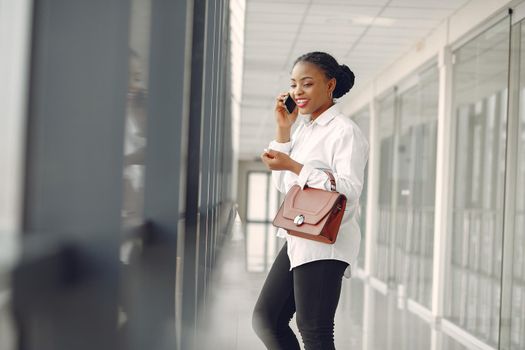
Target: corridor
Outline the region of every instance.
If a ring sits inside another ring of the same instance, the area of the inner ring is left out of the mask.
[[[344,280],[342,293],[336,316],[335,343],[337,349],[382,350],[420,350],[424,349],[447,350],[464,350],[469,349],[455,339],[406,309],[407,301],[396,297],[392,291],[386,295],[371,286],[359,277],[354,277],[349,280]],[[264,247],[264,241],[269,239],[258,235],[252,235],[244,229],[241,221],[237,219],[232,233],[225,242],[212,284],[212,289],[218,292],[213,293],[207,301],[209,307],[203,318],[207,320],[198,333],[198,338],[204,338],[202,349],[227,350],[264,350],[265,348],[251,328],[251,313],[265,278],[266,270],[260,269],[264,261],[264,248],[247,253],[246,246],[251,245]],[[268,253],[266,263],[270,264],[282,243],[276,242],[275,249]],[[294,318],[291,322],[291,326],[295,333],[299,335]],[[255,241],[247,243],[247,239]]]

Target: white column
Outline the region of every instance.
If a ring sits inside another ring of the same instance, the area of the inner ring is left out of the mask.
[[[0,272],[10,271],[20,251],[20,246],[17,234],[22,230],[22,220],[24,173],[24,158],[26,127],[27,84],[28,75],[32,0],[0,0],[0,76],[2,80],[0,87],[0,259]],[[2,327],[0,334],[2,340],[1,349],[15,349],[16,345],[15,327],[10,318],[8,309],[11,300],[10,285],[0,287],[0,323]]]
[[[379,153],[379,136],[377,103],[372,93],[369,105],[370,116],[369,139],[370,151],[369,149],[367,195],[366,215],[365,256],[364,270],[367,277],[371,276],[375,262],[375,256],[376,250],[374,249],[376,240],[375,241],[378,223],[378,203],[379,173],[380,162]]]
[[[24,159],[26,125],[27,85],[28,76],[32,1],[28,0],[0,0],[0,76],[2,80],[0,87],[0,192],[0,234],[18,232],[21,228],[23,197]]]
[[[450,195],[452,191],[450,179],[450,156],[453,149],[451,148],[452,132],[452,105],[451,101],[452,77],[452,56],[449,46],[443,46],[438,55],[439,81],[438,120],[437,143],[436,185],[435,206],[434,235],[433,270],[432,301],[432,314],[434,322],[438,322],[443,315],[443,308],[445,285],[445,273],[447,258],[449,234],[449,229]]]
[[[233,167],[232,172],[232,198],[237,198],[237,184],[239,180],[239,164],[240,142],[242,92],[243,84],[243,75],[244,71],[243,67],[244,47],[245,20],[246,8],[246,0],[232,0],[229,2],[230,10],[230,33],[231,77],[231,100],[232,122],[232,138],[233,158],[232,163]]]
[[[375,291],[369,283],[365,283],[363,287],[363,311],[362,346],[362,350],[374,349],[375,345],[374,340],[377,335],[374,333],[375,317],[376,313],[375,308],[375,300],[374,295]],[[385,337],[384,333],[381,337]]]
[[[506,350],[511,349],[512,302],[514,250],[516,228],[515,224],[516,218],[516,191],[518,171],[519,129],[520,110],[524,107],[520,105],[520,95],[522,94],[520,86],[520,70],[525,69],[521,65],[523,48],[519,48],[522,41],[522,24],[518,24],[525,15],[525,3],[516,8],[516,18],[513,14],[513,26],[511,30],[511,46],[510,61],[508,113],[507,118],[506,170],[504,205],[504,224],[502,254],[501,303],[500,320],[500,332],[499,343],[500,349]],[[512,327],[518,327],[515,323]]]

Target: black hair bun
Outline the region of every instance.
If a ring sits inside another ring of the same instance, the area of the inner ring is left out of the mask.
[[[339,66],[340,70],[337,75],[336,78],[337,81],[335,91],[334,89],[333,96],[334,98],[338,98],[342,96],[348,92],[353,86],[355,81],[355,76],[348,66],[343,64]]]

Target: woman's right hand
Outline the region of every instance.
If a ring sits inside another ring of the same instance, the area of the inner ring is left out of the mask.
[[[298,116],[298,110],[297,106],[291,114],[288,113],[284,104],[285,99],[288,95],[288,92],[279,94],[276,98],[275,111],[275,116],[278,128],[290,129],[295,122]]]

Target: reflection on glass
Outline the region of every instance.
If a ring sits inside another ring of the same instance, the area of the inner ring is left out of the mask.
[[[269,174],[265,172],[251,172],[248,176],[247,218],[248,222],[253,220],[260,221],[265,221],[268,217],[267,208],[268,204],[267,195],[269,190],[270,180]]]
[[[450,259],[447,263],[446,278],[445,317],[489,345],[497,346],[499,337],[500,283],[502,248],[503,193],[504,189],[508,60],[509,56],[509,20],[505,19],[457,50],[455,56],[453,89],[455,126],[456,130],[452,218],[451,226]]]
[[[0,350],[11,350],[16,348],[16,330],[15,323],[13,319],[10,288],[11,282],[11,272],[19,258],[21,251],[20,238],[17,234],[13,234],[0,231]]]
[[[285,239],[279,239],[275,234],[275,228],[273,225],[266,223],[249,223],[245,225],[246,243],[246,267],[248,272],[267,272],[273,263],[274,260],[280,249],[285,242]]]
[[[360,249],[357,261],[357,265],[360,267],[364,267],[365,258],[366,228],[366,210],[368,178],[368,161],[364,173],[364,180],[362,192],[360,197],[359,210],[359,216],[358,221],[360,228],[361,232],[361,236]],[[370,122],[370,115],[368,106],[367,106],[357,113],[352,118],[359,127],[367,139],[368,142],[370,142],[369,138]]]
[[[142,224],[143,220],[144,185],[146,138],[148,86],[148,71],[151,0],[131,0],[129,48],[128,65],[128,80],[127,103],[125,123],[123,182],[122,225],[125,229]],[[139,256],[141,249],[141,240],[126,239],[121,245],[120,256],[123,265],[121,298],[119,308],[119,327],[125,332],[128,328],[128,320],[133,319],[136,294],[134,287],[138,287],[135,280],[137,271],[133,265],[129,266]]]
[[[393,159],[394,131],[394,112],[395,94],[391,93],[379,102],[378,106],[379,120],[380,157],[379,174],[379,183],[378,224],[376,240],[373,249],[375,258],[375,262],[372,275],[386,283],[391,276],[389,270],[390,262],[392,251],[390,247],[392,243],[391,229],[393,172]]]
[[[364,323],[365,319],[369,316],[372,311],[368,302],[371,298],[365,298],[365,293],[369,293],[371,288],[369,285],[365,285],[361,279],[353,278],[343,283],[340,297],[335,318],[335,343],[336,349],[374,349],[363,346],[363,340],[364,334],[369,332]],[[371,328],[370,332],[375,331]],[[365,311],[367,314],[365,317]]]
[[[279,208],[281,197],[279,193],[272,183],[270,172],[249,172],[248,177],[247,202],[247,218],[245,227],[246,241],[246,263],[247,271],[256,272],[265,272],[269,270],[280,248],[284,244],[284,240],[276,237],[276,229],[271,223]]]
[[[466,346],[462,344],[456,339],[453,337],[451,337],[445,333],[440,333],[439,335],[442,340],[441,342],[442,346],[441,345],[441,350],[469,350],[472,348]]]
[[[124,196],[122,216],[125,224],[137,223],[141,222],[142,216],[144,181],[144,162],[146,143],[146,121],[147,99],[147,91],[145,87],[145,82],[142,77],[141,70],[141,59],[139,54],[135,50],[130,50],[129,64],[130,70],[129,77],[128,98],[126,122],[124,153],[125,151],[124,164]]]
[[[273,221],[273,219],[279,208],[280,198],[280,193],[273,185],[270,178],[269,191],[269,209],[267,219],[271,221]]]
[[[124,145],[123,194],[123,203],[122,216],[124,226],[142,223],[143,217],[142,211],[144,196],[144,165],[146,145],[147,94],[148,90],[148,76],[149,40],[151,1],[132,0],[131,4],[129,57],[128,92]]]
[[[516,195],[516,210],[514,226],[513,277],[512,286],[511,331],[511,350],[525,349],[525,240],[525,23],[520,23],[521,28],[520,79],[519,123],[518,136],[518,152]]]
[[[397,298],[392,292],[385,296],[369,285],[365,285],[364,293],[365,297],[363,304],[363,345],[362,349],[372,350],[373,349],[394,349],[413,350],[432,349],[431,342],[431,327],[418,316],[406,309],[402,310],[398,308]]]
[[[435,177],[436,169],[437,117],[438,93],[438,73],[436,65],[418,74],[418,83],[400,95],[398,100],[399,106],[399,137],[396,161],[397,162],[395,179],[397,183],[395,197],[396,202],[395,215],[395,232],[396,242],[395,249],[396,261],[395,265],[396,281],[406,287],[408,297],[431,309],[434,230]]]

